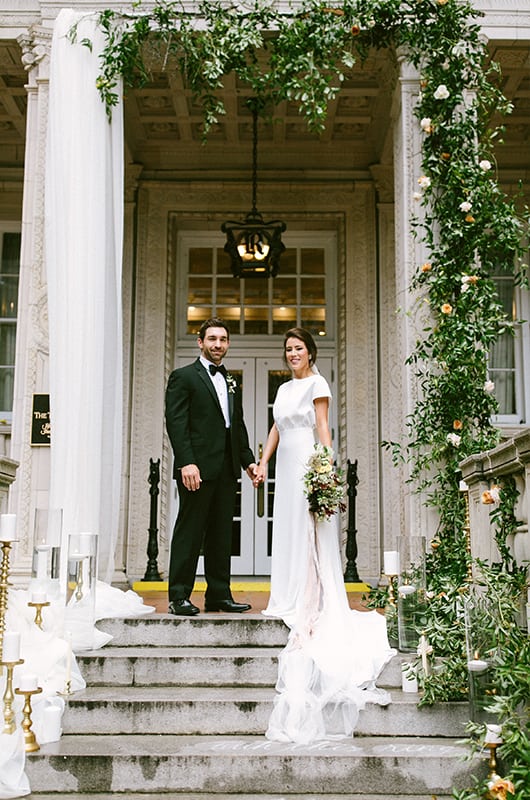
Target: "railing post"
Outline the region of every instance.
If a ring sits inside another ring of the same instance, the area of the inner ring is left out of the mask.
[[[148,481],[150,485],[150,523],[148,533],[149,533],[147,549],[148,562],[143,581],[162,581],[163,579],[158,570],[157,557],[158,559],[158,540],[157,536],[158,532],[157,522],[159,486],[160,478],[160,459],[154,461],[151,457]]]
[[[346,551],[347,562],[344,574],[344,578],[345,582],[359,582],[360,580],[357,569],[356,562],[358,551],[357,545],[356,514],[356,506],[357,486],[359,482],[357,473],[358,461],[352,463],[348,458],[347,477],[348,515],[348,521]]]

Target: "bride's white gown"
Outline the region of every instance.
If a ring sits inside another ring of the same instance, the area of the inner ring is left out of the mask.
[[[305,379],[295,379],[280,386],[273,408],[273,415],[280,435],[276,461],[271,582],[271,594],[265,615],[283,619],[291,629],[287,645],[280,655],[276,697],[266,736],[271,740],[305,743],[325,738],[351,736],[357,722],[359,711],[368,701],[385,705],[390,702],[389,693],[375,686],[375,681],[382,668],[395,652],[389,647],[385,619],[377,611],[361,612],[350,609],[344,586],[340,554],[338,514],[316,525],[304,494],[303,477],[316,440],[314,399],[332,396],[324,376],[315,374]]]

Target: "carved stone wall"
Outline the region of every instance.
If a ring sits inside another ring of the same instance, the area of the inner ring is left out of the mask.
[[[30,447],[32,393],[48,392],[48,335],[46,285],[44,251],[44,180],[48,101],[49,52],[51,43],[51,29],[35,26],[18,39],[23,51],[23,62],[28,72],[28,97],[21,252],[19,295],[20,323],[17,328],[16,361],[13,413],[13,426],[10,456],[21,464],[10,493],[9,511],[16,513],[20,542],[16,548],[12,574],[16,578],[30,573],[33,550],[34,508],[47,506],[49,479],[49,447]]]

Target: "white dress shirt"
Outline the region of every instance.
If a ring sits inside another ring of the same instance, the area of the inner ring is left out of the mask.
[[[209,372],[209,367],[212,362],[209,361],[202,356],[200,356],[200,361],[208,372],[208,375],[212,382],[218,396],[222,412],[225,419],[225,425],[228,429],[230,426],[229,405],[228,396],[228,390],[226,381],[222,373],[217,372],[213,375]]]

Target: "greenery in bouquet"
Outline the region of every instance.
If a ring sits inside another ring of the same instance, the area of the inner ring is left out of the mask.
[[[333,465],[333,453],[332,449],[317,443],[314,447],[314,451],[307,462],[307,470],[304,476],[304,491],[309,503],[309,509],[320,520],[327,519],[340,511],[344,511],[346,507],[344,500],[345,489],[342,471]]]

